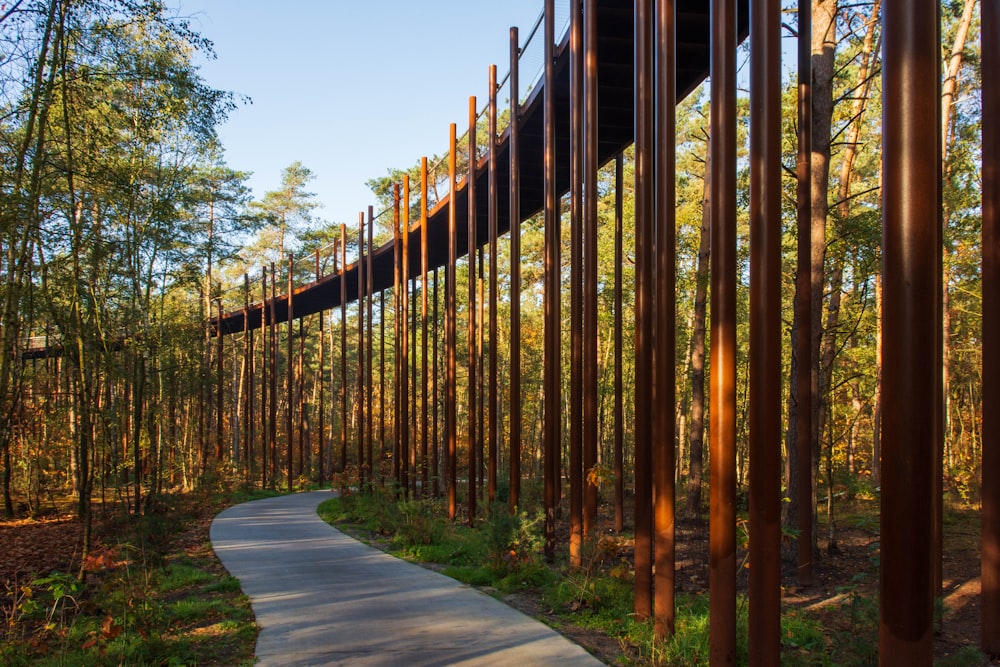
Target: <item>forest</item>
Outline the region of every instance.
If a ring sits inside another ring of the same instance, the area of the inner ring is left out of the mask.
[[[275,189],[254,197],[239,166],[226,164],[216,130],[245,101],[224,82],[205,82],[196,64],[198,54],[212,54],[212,42],[160,0],[18,0],[0,5],[0,438],[3,514],[8,521],[71,511],[80,537],[74,559],[79,569],[96,548],[92,534],[95,505],[136,517],[162,511],[164,496],[207,488],[282,489],[355,482],[366,473],[390,477],[400,466],[395,432],[408,428],[410,443],[430,440],[431,455],[414,469],[436,493],[445,474],[440,402],[420,403],[421,388],[443,378],[445,319],[438,272],[409,286],[409,418],[394,415],[400,293],[377,293],[367,315],[360,301],[273,327],[268,350],[264,330],[217,336],[212,320],[331,274],[393,239],[394,185],[420,182],[421,165],[387,165],[387,174],[369,178],[373,204],[365,221],[372,239],[359,248],[356,220],[324,220],[309,183],[319,176],[299,162],[288,165]],[[811,156],[810,343],[816,365],[803,369],[792,352],[803,314],[795,295],[800,256],[796,232],[797,89],[787,53],[783,92],[782,315],[785,530],[792,543],[798,535],[796,437],[806,410],[813,451],[814,550],[838,549],[837,504],[879,499],[881,402],[881,1],[813,0]],[[541,214],[523,221],[516,257],[507,234],[499,240],[495,267],[481,250],[477,277],[463,258],[456,271],[458,396],[469,396],[465,359],[484,367],[494,353],[499,371],[494,387],[478,374],[478,435],[471,439],[459,428],[458,468],[477,484],[475,492],[460,491],[463,517],[510,497],[511,404],[519,403],[521,503],[536,501],[543,462],[544,228]],[[944,257],[944,490],[949,506],[978,510],[982,451],[981,89],[979,5],[975,0],[941,0],[941,35]],[[709,99],[706,82],[677,105],[675,406],[663,406],[674,418],[678,512],[695,520],[707,511],[709,292]],[[635,382],[634,152],[630,149],[599,168],[597,349],[598,407],[598,454],[586,473],[620,532],[631,510],[623,506],[632,489]],[[748,464],[749,318],[749,101],[739,99],[737,483],[745,503]],[[562,468],[569,466],[574,372],[570,283],[574,270],[568,196],[562,207]],[[430,208],[448,194],[438,187],[448,148],[432,146]],[[812,372],[813,404],[796,405],[793,389],[800,374]],[[359,423],[368,420],[378,455],[360,459]],[[519,396],[511,395],[512,330],[520,339]],[[785,3],[785,41],[794,43],[798,21],[793,3]],[[496,313],[483,310],[490,271],[498,277]],[[401,203],[410,222],[421,219],[421,200],[413,193]],[[496,471],[483,450],[491,429],[499,441]],[[376,380],[364,387],[363,362],[375,367]],[[512,294],[512,263],[518,263],[520,294]],[[471,408],[459,401],[458,422],[465,425]],[[497,394],[496,415],[487,416],[490,392]],[[486,118],[479,116],[478,137],[488,137]],[[501,113],[497,132],[505,131],[510,115]]]

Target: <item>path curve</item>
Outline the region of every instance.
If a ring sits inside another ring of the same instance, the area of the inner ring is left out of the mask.
[[[210,535],[215,552],[249,597],[260,629],[255,652],[261,666],[376,665],[439,666],[447,665],[594,666],[604,664],[551,628],[472,588],[439,574],[394,558],[344,535],[317,517],[316,506],[332,496],[327,490],[257,500],[232,507],[219,514],[212,523]]]

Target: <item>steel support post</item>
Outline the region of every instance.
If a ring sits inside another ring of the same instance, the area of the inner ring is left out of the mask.
[[[277,336],[276,293],[276,267],[273,261],[270,267],[271,271],[270,328],[270,353],[269,357],[270,369],[269,410],[269,444],[268,448],[270,461],[270,483],[272,489],[277,486],[278,473],[277,462],[277,355],[278,345]]]
[[[712,186],[710,206],[711,267],[710,428],[710,658],[713,665],[736,664],[736,368],[736,140],[736,45],[737,4],[735,0],[711,0],[711,62],[710,175]]]
[[[928,139],[940,136],[940,82],[939,3],[929,0],[910,2],[887,0],[883,6],[883,337],[883,418],[880,602],[880,665],[931,665],[933,654],[933,546],[932,524],[934,482],[933,478],[942,376],[939,333],[941,328],[940,305],[941,218],[940,141]]]
[[[521,403],[521,392],[520,305],[521,301],[520,234],[520,142],[519,57],[520,53],[518,28],[513,26],[510,30],[510,67],[509,160],[510,282],[510,388],[509,411],[510,417],[509,450],[509,476],[510,492],[509,507],[512,514],[517,510],[520,501],[522,408]]]
[[[583,153],[582,119],[583,111],[583,79],[582,16],[580,10],[580,0],[570,0],[569,50],[570,84],[569,117],[570,215],[570,340],[569,467],[568,471],[570,491],[569,509],[570,525],[569,560],[570,568],[579,568],[582,562],[583,530],[583,486],[584,480],[582,447],[583,369],[582,255],[583,241],[582,217],[583,199],[582,185]]]
[[[307,430],[304,395],[305,376],[304,359],[305,334],[304,325],[304,317],[299,317],[298,322],[298,346],[297,367],[296,371],[297,377],[296,387],[297,395],[298,427],[298,462],[296,471],[299,477],[308,474],[308,448],[305,438]]]
[[[401,336],[398,348],[401,353],[399,366],[400,372],[398,384],[401,393],[399,403],[402,477],[400,481],[404,494],[409,495],[411,490],[410,416],[409,367],[409,251],[409,222],[410,188],[408,175],[403,175],[403,194],[401,210],[401,228],[402,236],[399,286],[401,290],[400,317]]]
[[[386,381],[385,308],[386,297],[385,290],[381,290],[379,296],[379,344],[380,348],[379,363],[379,435],[378,439],[379,461],[383,458],[386,447],[386,392],[385,387]]]
[[[468,201],[468,248],[467,261],[468,273],[467,332],[467,397],[468,423],[467,438],[469,463],[468,488],[468,518],[471,526],[474,522],[476,511],[476,482],[478,478],[476,423],[476,390],[477,374],[475,336],[476,332],[476,249],[477,245],[476,232],[476,193],[475,182],[477,141],[476,134],[476,97],[469,97],[468,163],[467,167],[466,190]]]
[[[293,451],[293,422],[294,418],[293,401],[294,383],[293,340],[293,257],[290,252],[288,256],[287,295],[287,328],[286,351],[286,381],[285,385],[286,401],[286,418],[285,422],[286,438],[286,478],[287,490],[291,493],[293,486],[293,471],[292,467]]]
[[[404,427],[404,423],[400,418],[400,401],[401,393],[400,380],[401,374],[400,333],[401,329],[400,320],[401,296],[401,247],[399,231],[400,212],[401,204],[399,183],[393,183],[392,193],[393,205],[392,237],[393,241],[393,308],[394,342],[393,346],[394,360],[393,387],[393,446],[392,450],[393,472],[393,479],[398,486],[402,486],[405,465],[401,445],[402,441],[401,431]]]
[[[997,124],[1000,117],[1000,0],[983,0],[981,7],[982,81],[982,243],[983,319],[982,458],[982,649],[991,657],[1000,656],[1000,135]]]
[[[340,420],[340,472],[345,474],[347,467],[347,403],[348,399],[347,382],[347,290],[346,281],[347,253],[347,237],[346,224],[342,223],[340,227],[340,250],[341,254],[340,273],[340,300],[341,310],[340,333],[340,405],[341,409]]]
[[[448,507],[448,518],[454,522],[457,515],[457,447],[456,328],[456,284],[455,271],[457,256],[456,157],[457,146],[456,135],[456,126],[453,122],[450,127],[449,162],[448,254],[445,270],[445,427]]]
[[[782,380],[781,329],[781,195],[781,0],[755,0],[751,7],[751,49],[750,206],[750,272],[749,517],[750,539],[749,606],[749,659],[751,665],[770,666],[780,663],[781,559],[781,392]]]
[[[255,350],[253,329],[249,327],[250,284],[248,274],[244,273],[245,293],[244,316],[244,334],[246,338],[245,349],[245,360],[246,392],[243,437],[244,462],[246,466],[244,482],[249,486],[253,478],[253,468],[252,464],[253,456],[252,448],[254,441],[254,404],[255,400],[254,361]]]
[[[439,367],[439,301],[439,272],[435,267],[433,275],[433,314],[432,337],[433,345],[431,383],[431,397],[433,409],[432,424],[432,439],[433,447],[431,451],[431,469],[432,493],[435,498],[440,497],[440,484],[441,470],[439,453],[440,449],[439,430],[439,400],[438,389]]]
[[[797,464],[797,525],[799,532],[797,539],[797,580],[800,586],[811,586],[813,582],[813,510],[812,419],[814,362],[812,342],[812,293],[811,266],[812,233],[811,168],[812,138],[812,0],[798,0],[798,103],[797,107],[798,133],[797,160],[797,255],[795,300],[798,323],[794,341],[797,367],[794,402],[797,407],[797,428],[795,445]]]
[[[498,408],[497,331],[498,278],[497,265],[498,208],[497,141],[497,65],[491,65],[489,69],[489,111],[488,124],[489,128],[488,189],[488,210],[489,276],[489,328],[488,389],[488,472],[487,496],[491,512],[496,499],[498,466]]]
[[[655,176],[653,167],[654,149],[653,104],[654,87],[653,72],[653,35],[654,17],[652,0],[635,0],[635,187],[635,420],[634,487],[635,555],[634,606],[637,620],[647,620],[652,614],[653,558],[652,463],[654,407],[653,402],[653,380],[655,313],[655,264],[654,260],[655,232],[654,208]]]
[[[216,441],[215,454],[216,466],[221,468],[224,458],[224,421],[223,417],[224,397],[223,375],[224,365],[224,353],[222,329],[221,325],[222,318],[222,309],[221,298],[217,302],[218,321],[220,324],[217,328],[217,377],[216,400]],[[141,460],[136,464],[137,477],[141,477]],[[139,496],[137,492],[136,498],[138,503]]]
[[[675,150],[676,110],[675,0],[657,0],[655,9],[654,120],[655,163],[653,169],[656,188],[654,197],[655,213],[656,294],[655,307],[656,328],[654,361],[655,435],[653,442],[654,530],[654,627],[657,637],[673,636],[675,623],[675,417],[675,356],[676,300],[675,294],[676,236]]]
[[[624,228],[623,154],[619,153],[616,158],[615,167],[615,185],[614,292],[614,407],[614,433],[615,509],[615,530],[620,533],[624,527],[624,416],[623,393],[623,237]]]
[[[599,166],[598,157],[598,146],[597,5],[596,0],[584,0],[583,11],[583,214],[583,356],[584,360],[583,395],[583,458],[584,480],[583,531],[586,540],[594,536],[598,499],[598,487],[587,480],[598,459],[599,386],[598,327],[598,205],[597,178]]]
[[[543,438],[545,537],[544,551],[546,559],[551,562],[555,555],[556,514],[558,505],[561,446],[560,327],[560,225],[556,178],[554,31],[555,13],[553,0],[544,0],[544,87],[543,92],[544,124],[544,312],[543,391],[544,397]]]
[[[318,485],[322,486],[324,478],[324,450],[326,442],[325,427],[325,413],[324,409],[325,395],[324,375],[325,375],[324,314],[322,310],[318,315],[318,368],[317,377],[318,387],[317,430],[318,434],[317,453],[317,473],[316,478]],[[321,278],[320,252],[317,248],[315,255],[315,278],[318,283]]]
[[[420,469],[421,495],[426,496],[429,492],[429,468],[428,447],[429,443],[428,394],[429,390],[428,361],[428,276],[429,256],[427,211],[428,207],[428,165],[426,157],[421,157],[420,231],[421,311],[420,330],[421,356],[421,417]]]
[[[373,484],[377,476],[381,480],[380,466],[374,457],[373,444],[374,436],[373,403],[373,346],[374,342],[373,307],[374,291],[373,287],[374,227],[374,211],[373,206],[368,206],[367,233],[367,244],[365,276],[366,309],[367,327],[366,382],[367,417],[365,421],[366,431],[366,459],[369,468],[368,472],[370,480]]]
[[[358,367],[357,371],[356,408],[358,416],[357,447],[358,489],[363,492],[365,488],[366,473],[365,466],[365,423],[367,416],[364,409],[365,401],[365,351],[364,280],[365,273],[364,266],[364,212],[359,212],[358,225],[357,291],[358,295],[358,334],[357,349]]]
[[[268,275],[266,266],[262,266],[261,333],[262,338],[261,385],[261,455],[260,459],[261,487],[266,489],[268,480],[268,413],[269,365],[269,342],[268,331],[270,318],[268,316]]]

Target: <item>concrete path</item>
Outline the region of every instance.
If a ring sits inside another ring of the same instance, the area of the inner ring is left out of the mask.
[[[474,589],[442,575],[396,559],[344,535],[321,520],[315,511],[320,502],[332,496],[328,490],[258,500],[229,508],[215,517],[210,530],[214,549],[229,572],[240,580],[244,592],[249,595],[260,631],[255,652],[262,666],[362,665],[439,665],[594,666],[603,664],[547,626]]]

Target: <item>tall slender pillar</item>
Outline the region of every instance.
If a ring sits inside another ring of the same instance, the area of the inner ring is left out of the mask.
[[[510,499],[509,508],[513,515],[520,503],[522,413],[521,409],[520,330],[521,275],[520,264],[520,153],[519,44],[518,28],[513,26],[510,30],[510,68],[509,163],[510,279],[510,388],[509,410],[510,416],[509,469]]]
[[[448,518],[454,521],[457,515],[457,470],[456,349],[456,283],[455,272],[457,249],[456,162],[456,124],[450,124],[449,170],[448,247],[448,257],[445,270],[445,426],[448,508]]]
[[[930,519],[933,513],[933,461],[936,451],[942,371],[938,334],[940,330],[941,192],[940,169],[940,114],[940,4],[931,0],[910,1],[888,0],[883,5],[883,319],[883,409],[880,610],[880,664],[931,665],[933,654],[933,539]]]

